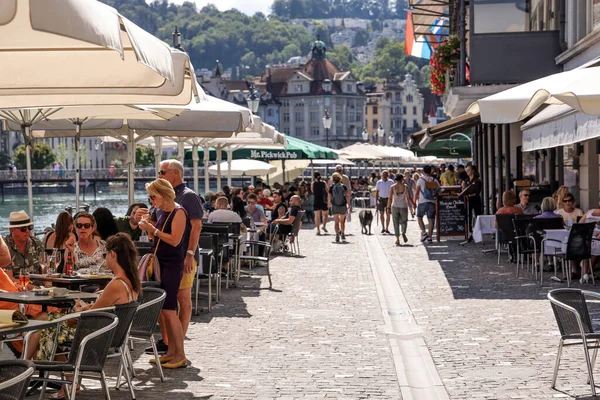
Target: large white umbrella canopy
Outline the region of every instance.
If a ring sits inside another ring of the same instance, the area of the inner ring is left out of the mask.
[[[481,121],[485,123],[496,123],[500,124],[518,122],[535,113],[544,104],[566,104],[586,114],[600,116],[600,79],[600,67],[577,69],[555,74],[526,83],[484,98],[474,103],[468,108],[467,113],[480,113]]]
[[[170,47],[117,13],[115,9],[94,0],[7,0],[0,2],[0,49],[5,60],[0,77],[0,118],[19,124],[26,143],[28,192],[30,201],[29,210],[33,219],[31,172],[30,163],[32,138],[30,128],[32,124],[49,118],[66,106],[74,105],[165,104],[182,106],[189,103],[197,92],[194,72],[187,55]],[[83,121],[77,118],[74,122],[78,132]],[[79,160],[77,156],[75,170],[79,170]]]
[[[232,160],[230,166],[229,174],[233,176],[259,176],[269,174],[274,172],[277,170],[276,166],[270,164],[262,161],[250,159],[240,159],[236,160]],[[221,164],[220,168],[216,165],[211,166],[208,170],[211,175],[216,175],[220,173],[220,169],[228,168],[228,162],[226,161]]]

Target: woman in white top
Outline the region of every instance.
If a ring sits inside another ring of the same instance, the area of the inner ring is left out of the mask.
[[[77,214],[75,224],[78,239],[76,242],[73,237],[67,241],[65,245],[69,252],[74,255],[73,261],[75,265],[75,270],[83,268],[88,268],[99,269],[105,262],[106,253],[105,242],[93,236],[96,226],[96,221],[92,214],[82,212]]]
[[[414,208],[411,189],[404,183],[404,176],[398,173],[395,177],[395,183],[390,188],[388,199],[387,208],[391,211],[396,240],[395,245],[400,246],[399,236],[400,238],[400,226],[402,236],[405,243],[408,241],[406,234],[408,218],[408,207],[410,206]]]
[[[575,207],[575,201],[574,196],[570,193],[566,193],[562,199],[563,203],[563,208],[556,209],[555,213],[562,216],[565,224],[569,224],[569,219],[573,223],[577,223],[577,218],[582,217],[584,215],[581,209]]]

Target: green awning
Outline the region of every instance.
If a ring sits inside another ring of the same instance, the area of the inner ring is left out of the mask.
[[[323,159],[338,160],[338,154],[334,151],[328,148],[295,138],[286,136],[287,146],[284,150],[266,146],[262,147],[246,147],[233,151],[232,155],[232,159],[256,159],[268,161],[271,160],[302,160]],[[216,150],[210,147],[210,161],[216,161]],[[185,151],[185,159],[192,160],[192,150]],[[202,161],[204,156],[204,149],[198,148],[199,159]],[[222,160],[227,160],[227,152],[222,150]]]
[[[472,156],[471,151],[471,142],[465,138],[455,139],[445,138],[447,139],[435,139],[424,148],[426,149],[421,149],[417,143],[410,149],[418,156],[435,156],[439,158],[469,158]]]

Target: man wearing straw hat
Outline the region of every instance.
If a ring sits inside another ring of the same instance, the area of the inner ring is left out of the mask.
[[[4,239],[9,250],[10,257],[11,261],[8,266],[4,266],[5,271],[11,279],[16,280],[19,278],[19,271],[23,268],[29,268],[31,273],[40,273],[39,262],[39,257],[45,250],[42,242],[31,234],[34,227],[30,218],[26,212],[22,210],[15,212],[11,212],[9,218],[9,226],[3,226],[11,231]]]

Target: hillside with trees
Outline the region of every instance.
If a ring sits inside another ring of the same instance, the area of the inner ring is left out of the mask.
[[[365,65],[360,64],[349,47],[342,45],[332,46],[331,36],[342,27],[329,27],[320,21],[311,21],[311,25],[290,23],[291,10],[285,15],[276,10],[279,3],[273,3],[273,13],[268,17],[261,13],[249,16],[234,9],[221,12],[212,4],[199,9],[191,2],[185,2],[181,5],[170,4],[167,0],[157,0],[149,4],[144,0],[101,0],[117,9],[126,17],[166,42],[170,44],[175,26],[181,32],[183,49],[188,52],[195,68],[214,68],[218,59],[223,68],[232,68],[232,80],[261,75],[266,66],[286,63],[291,57],[307,55],[317,35],[327,44],[329,58],[342,70],[350,69],[357,78],[369,84],[391,79],[401,80],[408,70],[419,84],[428,85],[429,77],[427,61],[404,55],[404,43],[381,36],[377,41],[369,41],[370,35],[379,24],[374,20],[367,30],[357,29],[352,46],[375,46],[375,56]],[[341,5],[354,4],[338,0],[302,0],[312,10],[325,10],[324,18],[338,15]],[[388,3],[375,2],[367,0],[356,0],[353,15],[364,18],[375,17],[377,7],[389,7]],[[311,16],[316,15],[312,12],[298,15]],[[290,7],[297,0],[275,0],[289,1]]]

